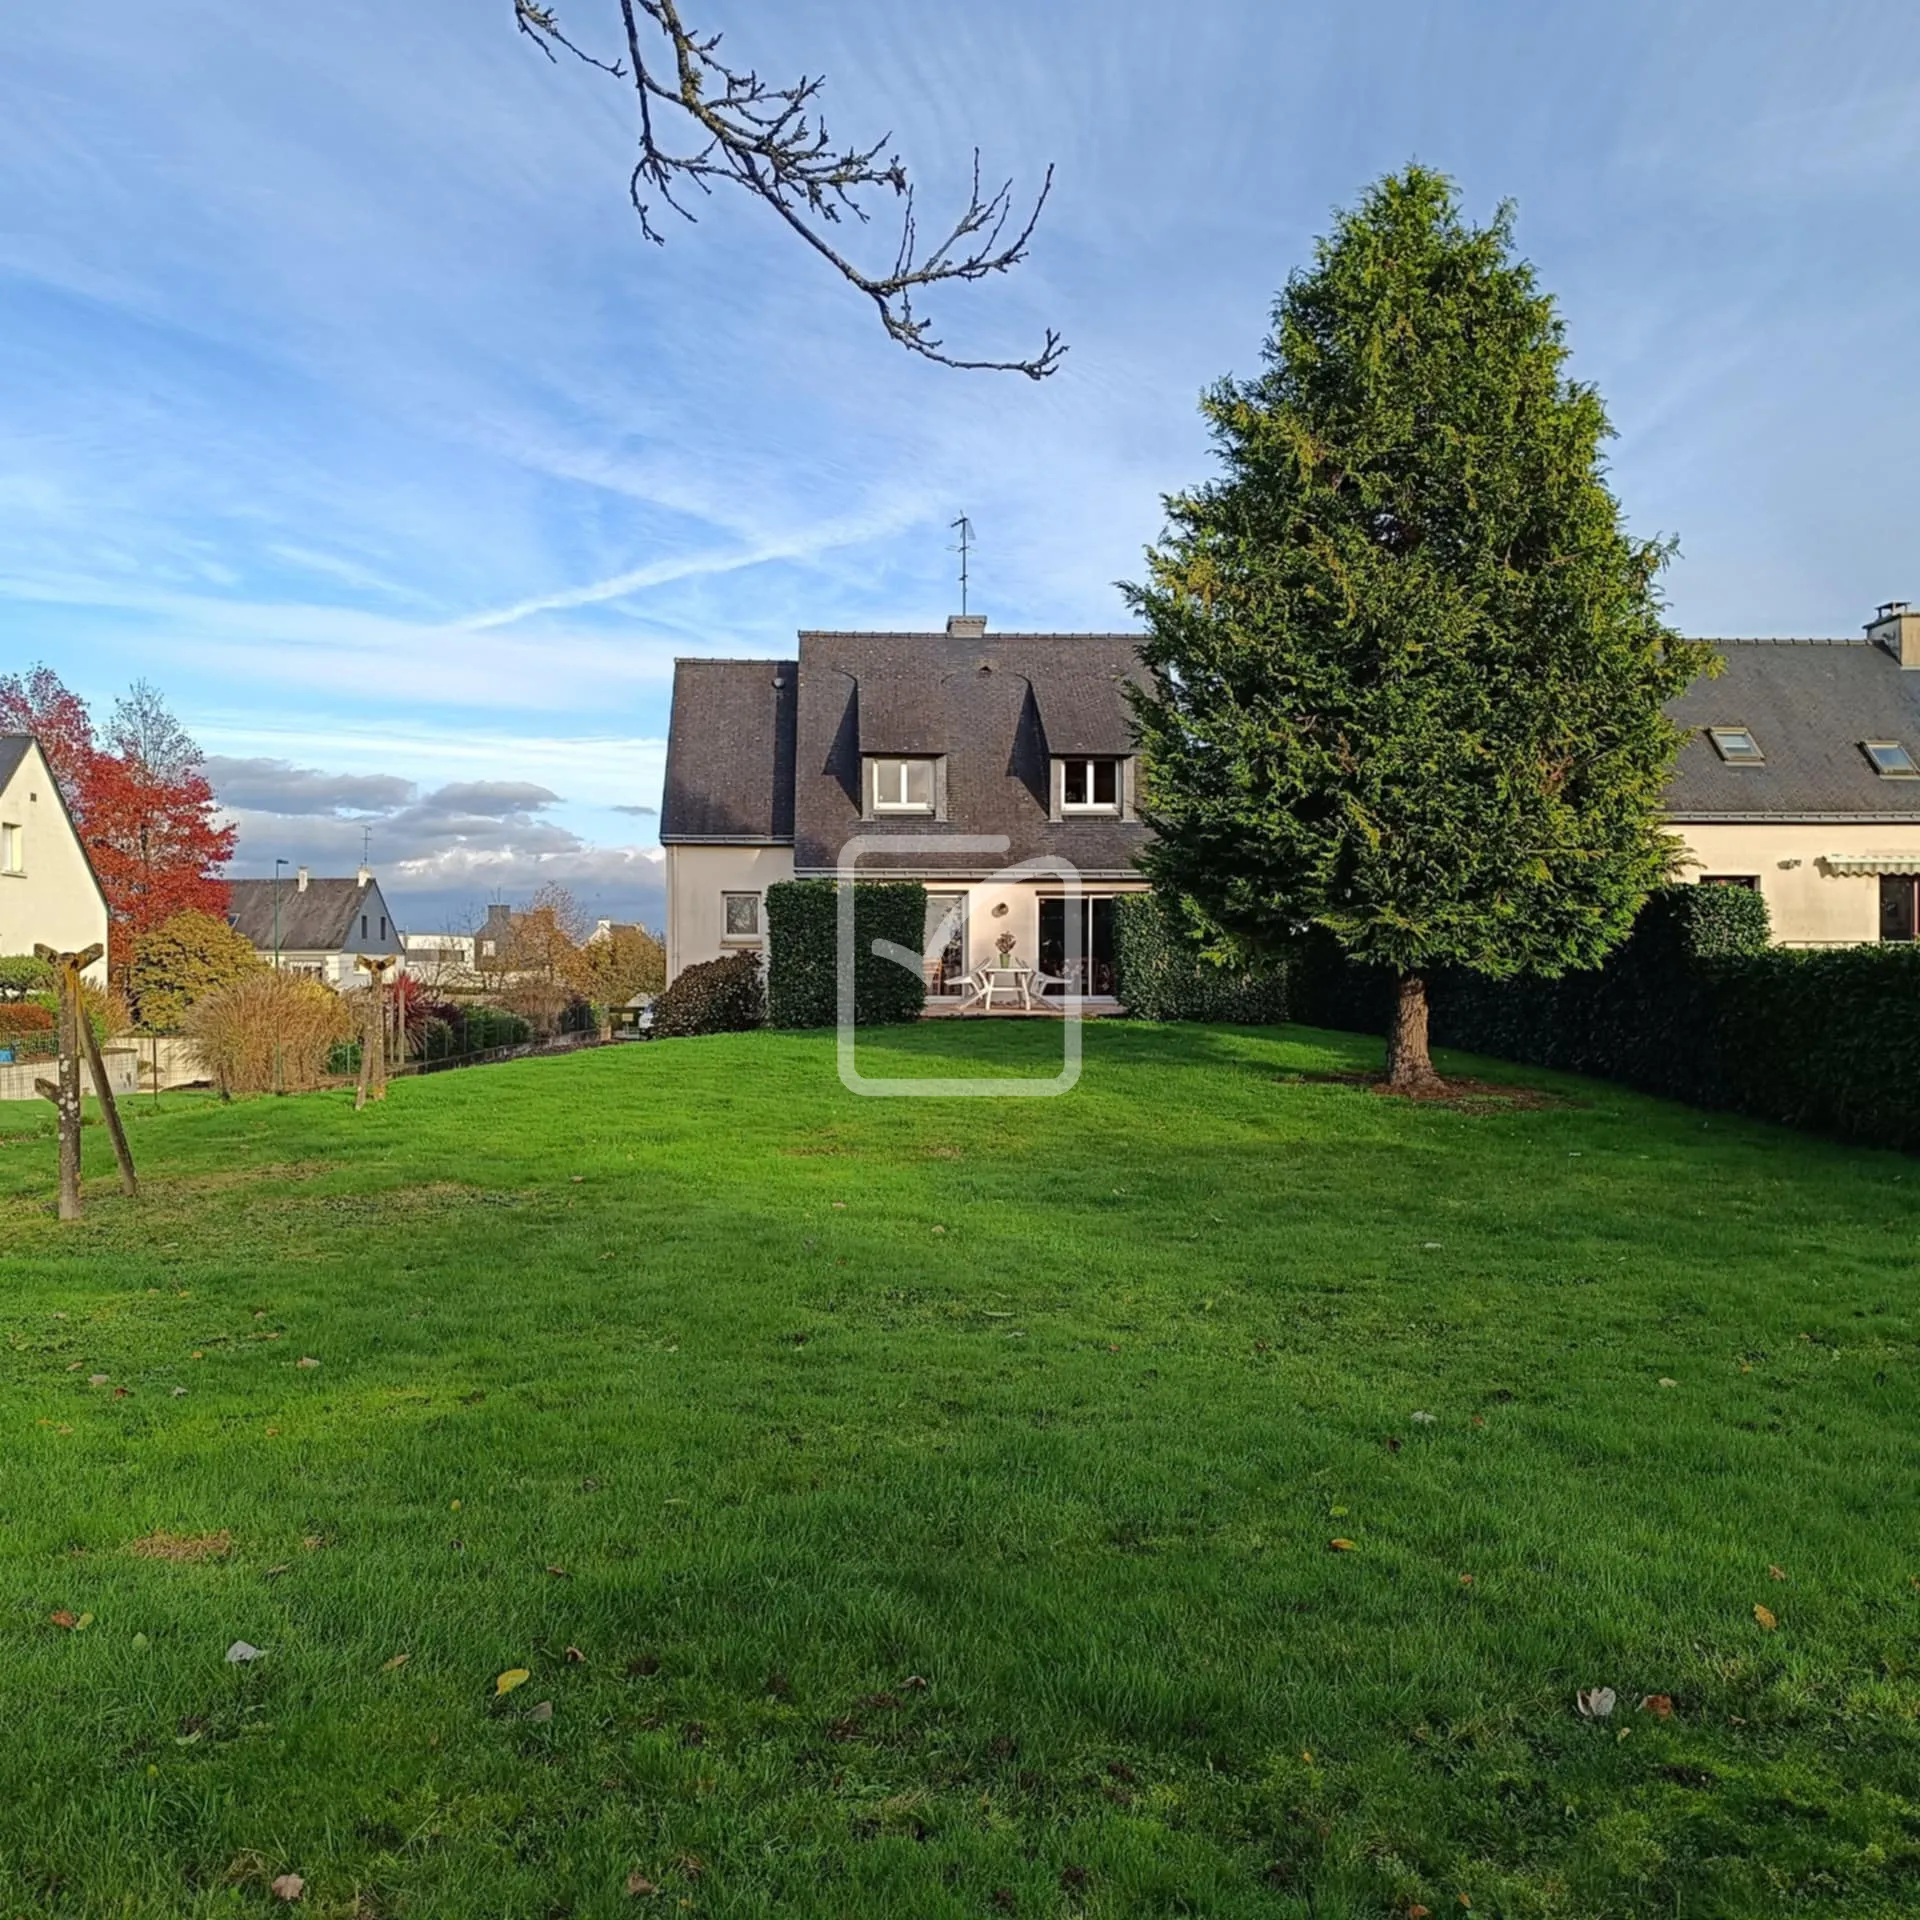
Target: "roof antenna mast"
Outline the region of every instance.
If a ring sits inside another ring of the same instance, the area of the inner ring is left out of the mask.
[[[960,555],[960,610],[963,617],[968,612],[969,557],[973,541],[973,532],[969,517],[964,513],[951,523],[951,527],[958,530],[959,538],[955,549]]]

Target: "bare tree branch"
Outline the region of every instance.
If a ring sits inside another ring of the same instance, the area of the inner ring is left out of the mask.
[[[871,300],[888,335],[909,351],[952,368],[1022,372],[1037,381],[1056,370],[1067,347],[1051,328],[1038,354],[1023,360],[971,360],[951,353],[914,302],[925,289],[1007,272],[1022,261],[1052,187],[1051,165],[1031,207],[1017,226],[1011,181],[983,192],[977,149],[968,204],[935,245],[922,247],[913,187],[888,135],[866,147],[835,148],[820,112],[823,76],[802,76],[790,85],[778,86],[720,58],[721,34],[697,32],[682,20],[679,0],[618,0],[626,56],[606,61],[570,39],[544,0],[513,0],[517,27],[553,61],[564,54],[633,87],[637,105],[639,157],[629,179],[629,195],[647,239],[665,242],[654,216],[659,205],[691,221],[688,188],[710,195],[716,182],[738,185],[767,204],[803,242]],[[870,222],[862,197],[878,189],[900,202],[901,233],[890,272],[871,274],[855,264],[834,237],[843,220]],[[670,128],[677,128],[686,144],[672,142]]]

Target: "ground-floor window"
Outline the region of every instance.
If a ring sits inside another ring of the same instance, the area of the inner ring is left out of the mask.
[[[1920,885],[1920,875],[1881,875],[1880,880],[1880,939],[1891,942],[1913,942],[1920,917],[1916,910],[1916,890]]]
[[[761,901],[758,892],[724,892],[723,896],[724,938],[729,941],[757,940],[761,931],[760,917]]]
[[[1079,923],[1074,943],[1078,953],[1069,955],[1069,902],[1062,897],[1042,898],[1039,903],[1039,960],[1042,971],[1064,977],[1076,990],[1091,996],[1110,996],[1115,992],[1114,933],[1115,902],[1113,896],[1086,896],[1071,905]]]
[[[956,996],[964,991],[968,970],[967,953],[967,898],[964,893],[927,892],[925,934],[922,950],[928,965],[928,991],[935,996]]]

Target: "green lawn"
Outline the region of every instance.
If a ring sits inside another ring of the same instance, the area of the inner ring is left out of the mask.
[[[1297,1076],[1368,1063],[1378,1048],[1342,1035],[1092,1027],[1083,1084],[1059,1101],[857,1100],[840,1090],[824,1036],[658,1043],[409,1081],[361,1116],[343,1094],[132,1111],[146,1194],[123,1202],[95,1128],[87,1222],[56,1226],[46,1110],[0,1109],[0,1915],[265,1914],[274,1875],[305,1876],[304,1913],[369,1916],[1252,1916],[1904,1914],[1920,1897],[1920,1527],[1916,1527],[1915,1163],[1512,1069],[1480,1069],[1567,1096],[1537,1109],[1415,1107]],[[938,1022],[875,1043],[872,1072],[1040,1069],[1052,1026]],[[200,1561],[134,1554],[155,1532],[231,1539]],[[1618,1690],[1610,1722],[1575,1713],[1576,1688]]]

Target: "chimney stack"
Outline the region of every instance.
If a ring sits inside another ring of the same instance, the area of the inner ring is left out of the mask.
[[[949,617],[946,626],[947,637],[980,640],[985,637],[987,620],[985,615],[962,614]]]
[[[309,869],[304,865],[297,867],[296,880],[296,890],[300,893],[307,891],[309,880]]]
[[[1920,668],[1920,614],[1903,601],[1884,603],[1866,629],[1868,638],[1886,648],[1900,663],[1903,668]]]
[[[357,885],[363,889],[370,883],[372,877],[370,869],[363,863],[358,869],[356,877]]]

